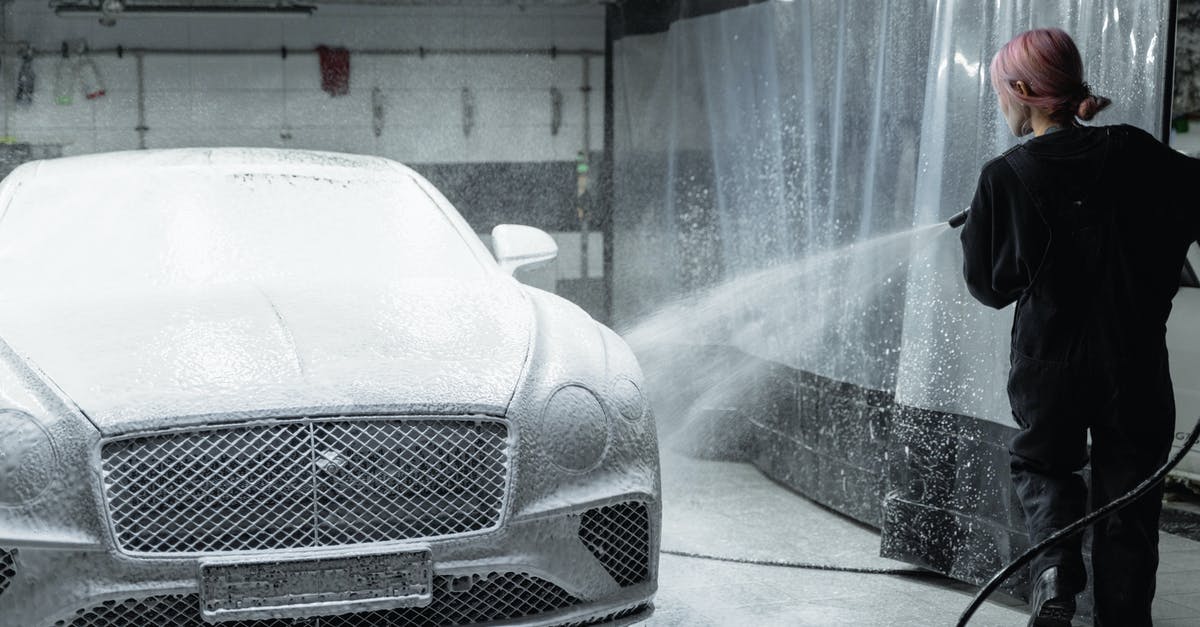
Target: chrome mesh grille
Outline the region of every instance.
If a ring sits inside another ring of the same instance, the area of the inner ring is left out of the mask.
[[[522,618],[564,609],[582,602],[553,583],[522,573],[493,573],[485,576],[467,577],[437,576],[434,580],[434,598],[429,606],[357,613],[295,621],[291,619],[248,620],[219,623],[223,627],[381,627],[467,625]],[[54,623],[58,627],[209,627],[202,619],[197,595],[170,595],[108,602],[75,612],[73,617]]]
[[[16,576],[16,558],[17,550],[0,548],[0,594],[3,594]]]
[[[146,553],[185,553],[319,547],[443,536],[490,529],[499,523],[506,492],[509,462],[506,425],[497,421],[452,419],[292,422],[151,435],[109,442],[102,447],[102,468],[110,517],[120,546],[127,551]]]
[[[584,513],[580,521],[579,538],[621,588],[644,582],[649,578],[650,542],[649,515],[647,505],[642,502],[627,502],[593,509]]]

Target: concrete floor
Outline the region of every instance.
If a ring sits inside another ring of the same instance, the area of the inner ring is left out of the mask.
[[[939,579],[839,572],[731,563],[666,554],[670,551],[704,553],[730,557],[794,561],[868,568],[911,569],[908,565],[878,557],[879,537],[875,531],[829,511],[768,480],[748,464],[699,461],[665,453],[663,461],[664,536],[656,613],[644,624],[661,626],[740,625],[803,625],[910,626],[953,625],[975,591],[972,587]],[[1164,533],[1158,597],[1154,610],[1156,627],[1200,626],[1200,543]],[[1013,599],[1001,598],[985,605],[971,622],[974,626],[1014,627],[1026,625],[1026,615]]]

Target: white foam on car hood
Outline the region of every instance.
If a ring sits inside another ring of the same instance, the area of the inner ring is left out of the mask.
[[[60,295],[50,290],[0,310],[0,335],[59,387],[106,435],[201,422],[229,421],[257,414],[282,416],[292,407],[297,415],[369,411],[373,408],[446,413],[503,413],[522,374],[531,334],[532,310],[515,284],[495,279],[472,281],[414,279],[388,283],[370,282],[329,285],[231,285],[195,290]]]

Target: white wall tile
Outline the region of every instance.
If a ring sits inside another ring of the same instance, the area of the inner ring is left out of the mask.
[[[258,17],[201,17],[189,16],[184,21],[187,26],[187,41],[175,45],[184,45],[194,48],[244,48],[283,47],[285,40],[284,33],[289,24],[302,18]]]
[[[402,90],[389,89],[383,90],[385,106],[385,128],[400,127],[420,127],[420,126],[461,128],[463,119],[461,90]]]
[[[319,90],[321,85],[320,66],[316,55],[308,54],[289,54],[288,58],[282,64],[283,72],[282,81],[288,90]],[[351,90],[355,89],[362,85],[362,63],[357,59],[352,57],[351,64]]]
[[[133,128],[122,130],[113,129],[109,130],[99,130],[94,133],[94,143],[93,147],[96,152],[108,152],[126,150],[134,150],[138,148],[138,134]]]
[[[146,55],[144,62],[149,147],[244,145],[287,146],[382,154],[415,164],[466,161],[572,159],[582,142],[579,86],[582,79],[581,59],[567,56],[391,56],[351,55],[351,94],[335,99],[320,91],[319,63],[312,50],[317,44],[344,45],[353,48],[568,47],[604,41],[602,7],[323,6],[313,19],[188,18],[129,18],[108,29],[89,19],[56,18],[42,0],[16,0],[10,11],[10,30],[49,49],[65,38],[87,37],[91,46],[254,48],[288,45],[292,50],[286,60],[274,55]],[[69,153],[134,148],[137,144],[136,64],[133,56],[94,55],[109,93],[100,100],[61,107],[53,104],[53,56],[38,60],[38,89],[33,107],[14,110],[10,120],[11,135],[70,143]],[[602,127],[602,59],[592,61],[594,146],[599,150]],[[472,88],[476,105],[475,127],[469,139],[462,132],[462,87]],[[372,131],[371,90],[379,86],[385,97],[385,128],[377,139]],[[564,94],[563,125],[557,138],[550,133],[552,85]],[[293,139],[279,137],[286,120]]]
[[[98,24],[96,18],[82,20],[91,26],[87,37],[92,48],[115,48],[115,46],[153,48],[180,47],[188,45],[188,20],[175,17],[153,18],[147,17],[119,19],[114,26],[108,27]]]
[[[11,127],[21,129],[89,128],[93,125],[92,111],[82,93],[76,89],[71,92],[72,104],[60,105],[55,102],[52,79],[41,81],[35,93],[32,105],[14,105],[9,122]]]
[[[442,17],[420,17],[409,19],[381,19],[377,17],[350,17],[335,19],[294,20],[285,26],[283,43],[290,48],[311,49],[319,45],[354,47],[359,49],[372,48],[460,47],[464,44],[463,37],[464,20],[461,16],[451,15]]]
[[[286,107],[287,121],[294,127],[357,127],[365,129],[371,129],[372,116],[370,92],[359,88],[344,96],[333,97],[322,91],[288,91],[286,97]]]
[[[97,152],[94,137],[91,133],[85,132],[71,138],[70,142],[64,144],[63,149],[62,156],[72,156],[90,154]]]
[[[189,91],[193,88],[192,75],[192,57],[184,55],[162,55],[156,54],[143,57],[144,82],[145,88],[148,92],[171,91]],[[135,65],[135,78],[136,76],[136,60]]]
[[[280,143],[278,130],[258,129],[242,129],[237,133],[214,133],[206,129],[152,129],[147,134],[147,147],[152,149],[159,148],[194,147],[277,147]]]
[[[268,128],[279,129],[282,124],[283,96],[281,91],[249,90],[240,90],[218,91],[214,90],[205,92],[196,91],[191,94],[192,108],[191,126],[206,129],[231,129]]]
[[[553,73],[551,79],[560,89],[576,91],[583,85],[583,60],[578,56],[561,56],[556,59],[551,67]],[[592,60],[591,75],[588,80],[593,87],[597,84],[602,84],[603,78],[602,72],[598,72],[597,66],[602,67],[602,59],[598,62]]]
[[[13,134],[17,141],[42,144],[62,145],[64,154],[69,155],[93,153],[95,144],[93,132],[90,128],[58,128],[54,129],[44,128],[42,129],[22,129]]]
[[[477,113],[482,125],[493,126],[540,126],[546,129],[548,136],[551,130],[552,114],[552,98],[549,88],[538,90],[527,89],[523,90],[479,90],[475,92]]]
[[[448,127],[414,126],[402,128],[390,129],[380,138],[379,154],[408,164],[435,163],[451,163],[467,161],[467,141],[458,127]]]
[[[194,123],[193,97],[191,91],[162,91],[158,92],[148,92],[145,97],[146,103],[146,123],[151,129],[156,130],[167,128],[191,128]]]
[[[86,104],[92,109],[93,124],[96,129],[127,129],[131,131],[136,128],[138,122],[137,113],[137,96],[135,91],[118,91],[110,89],[105,96],[90,101]]]
[[[514,14],[503,16],[490,16],[486,15],[474,15],[472,19],[465,19],[464,24],[463,43],[466,48],[550,48],[553,44],[552,30],[553,22],[551,17]]]
[[[291,141],[286,142],[287,147],[301,149],[340,152],[358,154],[374,154],[378,152],[376,139],[369,128],[333,128],[323,127],[321,128],[293,128]]]
[[[563,161],[576,161],[579,150],[582,150],[583,142],[581,132],[579,126],[563,126],[557,135],[552,137],[551,142],[551,149],[552,159]]]
[[[481,125],[473,130],[466,143],[467,153],[465,162],[503,161],[514,162],[535,162],[552,160],[554,157],[549,128],[540,126],[511,126]]]
[[[283,89],[283,60],[280,56],[258,55],[239,55],[235,56],[196,56],[191,58],[192,88],[200,91],[238,89]]]

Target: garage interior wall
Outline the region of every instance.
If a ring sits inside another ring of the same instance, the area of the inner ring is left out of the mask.
[[[118,150],[196,146],[250,146],[312,149],[379,155],[411,165],[443,190],[478,232],[485,234],[498,222],[527,223],[550,231],[560,243],[560,257],[548,281],[587,283],[572,286],[585,307],[598,314],[603,241],[592,228],[585,263],[577,210],[576,160],[585,147],[595,163],[603,149],[605,11],[602,5],[368,6],[322,3],[311,17],[188,16],[119,18],[114,27],[100,25],[96,15],[58,18],[45,0],[17,0],[3,3],[2,133],[8,143],[31,143],[33,156],[73,155]],[[350,49],[350,92],[336,97],[322,91],[317,45]],[[104,96],[89,100],[71,70],[80,47],[87,47],[107,92]],[[25,42],[41,53],[32,61],[37,83],[31,104],[14,102],[20,47]],[[152,49],[141,58],[144,119],[139,118],[139,49]],[[369,51],[421,50],[428,54],[375,54]],[[72,52],[66,64],[58,52],[65,42]],[[56,91],[70,94],[69,104],[56,103]],[[381,103],[381,120],[373,111]]]
[[[1023,525],[1009,489],[1006,443],[1014,430],[1004,394],[1012,309],[994,313],[973,301],[963,285],[958,237],[940,222],[969,204],[982,165],[1015,143],[996,105],[985,68],[996,50],[1016,33],[1036,26],[1061,25],[1080,43],[1090,84],[1115,102],[1097,123],[1129,123],[1161,135],[1170,2],[899,1],[681,2],[665,3],[665,21],[625,13],[625,35],[615,43],[614,306],[616,324],[627,333],[646,368],[667,444],[701,456],[752,462],[769,475],[820,502],[883,529],[883,553],[977,582],[1024,549]],[[728,374],[714,381],[695,375],[708,369]]]

